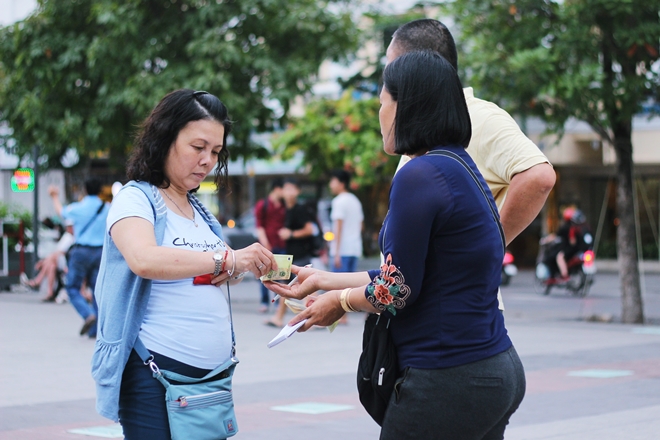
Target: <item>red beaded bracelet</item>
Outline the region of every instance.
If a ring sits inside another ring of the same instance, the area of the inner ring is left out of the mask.
[[[227,260],[228,254],[228,250],[226,250],[223,257],[223,260],[220,272],[224,272],[225,271],[225,267]]]

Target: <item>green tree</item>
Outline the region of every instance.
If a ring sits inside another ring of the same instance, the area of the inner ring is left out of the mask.
[[[327,180],[331,170],[344,168],[353,174],[352,189],[358,195],[362,202],[366,218],[370,223],[365,222],[365,234],[368,238],[367,245],[371,245],[371,238],[380,228],[387,205],[387,191],[398,162],[398,157],[388,156],[383,150],[378,114],[380,105],[378,97],[349,89],[338,99],[320,99],[308,103],[304,116],[293,120],[286,131],[273,138],[273,144],[285,159],[301,151],[304,155],[304,163],[307,167],[312,178]]]
[[[137,125],[165,93],[184,87],[212,92],[227,103],[231,116],[236,122],[231,147],[233,157],[264,156],[266,151],[250,142],[251,132],[271,130],[287,112],[291,99],[308,90],[322,60],[342,58],[355,47],[358,34],[349,14],[347,2],[336,0],[86,0],[55,1],[40,0],[36,12],[23,21],[0,29],[0,122],[6,122],[16,143],[13,150],[20,155],[28,154],[32,145],[38,145],[49,160],[49,166],[59,166],[59,158],[72,146],[83,157],[100,154],[108,155],[119,170],[123,166]]]
[[[660,33],[660,0],[503,0],[456,0],[451,7],[461,32],[459,39],[467,53],[462,60],[470,83],[478,88],[481,95],[497,101],[521,114],[542,116],[555,132],[561,133],[567,118],[574,117],[587,122],[602,139],[613,146],[616,152],[617,208],[620,224],[617,230],[617,247],[621,269],[622,321],[628,323],[644,322],[633,201],[632,117],[640,112],[642,104],[649,99],[655,101],[660,81],[658,65]]]

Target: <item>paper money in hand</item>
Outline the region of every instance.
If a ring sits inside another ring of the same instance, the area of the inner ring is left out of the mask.
[[[285,298],[284,301],[286,305],[292,312],[296,314],[300,313],[306,309],[307,307],[304,301],[302,300],[290,298]]]
[[[306,300],[302,300],[290,298],[285,298],[284,301],[287,307],[296,314],[300,313],[307,308],[306,304]],[[328,332],[333,332],[339,323],[339,319],[326,328],[330,331]]]
[[[291,272],[291,267],[293,259],[293,255],[285,255],[275,254],[274,258],[277,264],[277,268],[275,270],[271,270],[260,278],[261,282],[262,281],[286,280],[290,278]]]

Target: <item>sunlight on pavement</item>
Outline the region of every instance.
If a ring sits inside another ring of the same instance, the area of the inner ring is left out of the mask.
[[[597,378],[612,378],[630,376],[634,374],[634,372],[630,370],[615,370],[593,369],[585,370],[572,371],[568,373],[568,376],[580,377]]]
[[[328,413],[351,410],[356,407],[349,405],[332,404],[328,403],[302,402],[302,403],[280,406],[275,406],[270,408],[271,410],[307,414],[321,414]]]
[[[634,328],[631,332],[638,334],[643,334],[660,335],[660,327],[643,327],[641,328]]]
[[[73,429],[68,431],[70,433],[79,434],[89,436],[99,437],[106,438],[123,438],[123,432],[120,424],[116,424],[103,426]]]

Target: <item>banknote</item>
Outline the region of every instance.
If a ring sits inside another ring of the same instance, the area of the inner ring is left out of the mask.
[[[260,278],[261,282],[262,281],[286,280],[290,278],[291,272],[291,267],[293,259],[293,255],[287,255],[275,254],[274,258],[277,264],[277,270],[271,270]]]

